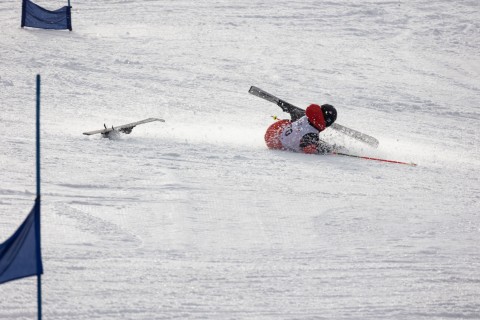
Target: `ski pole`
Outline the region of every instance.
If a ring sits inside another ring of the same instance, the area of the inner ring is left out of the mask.
[[[411,166],[417,166],[417,164],[410,162],[410,163],[393,160],[389,160],[385,159],[370,157],[362,156],[358,156],[344,153],[338,152],[334,152],[331,154],[336,155],[338,155],[352,157],[364,159],[391,163],[408,165]]]

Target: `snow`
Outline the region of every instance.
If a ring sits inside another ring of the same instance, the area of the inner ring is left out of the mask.
[[[0,59],[0,139],[2,182],[0,189],[0,242],[8,238],[29,212],[35,196],[35,74],[42,75],[42,192],[43,316],[49,319],[480,319],[480,185],[479,181],[480,157],[480,56],[480,4],[477,0],[401,1],[362,0],[328,1],[135,1],[117,0],[72,2],[73,32],[20,28],[21,2],[5,0],[0,3]],[[303,108],[310,103],[330,103],[339,110],[338,123],[371,134],[381,141],[377,151],[334,132],[325,132],[326,140],[347,146],[352,154],[418,163],[416,167],[337,156],[316,156],[266,150],[262,134],[273,121],[270,116],[288,117],[273,104],[247,93],[252,84]],[[31,319],[36,317],[36,278],[28,278],[0,285],[0,319]],[[144,119],[157,116],[167,122],[145,124],[116,140],[82,136],[82,132]],[[54,10],[66,2],[39,0],[35,3]]]

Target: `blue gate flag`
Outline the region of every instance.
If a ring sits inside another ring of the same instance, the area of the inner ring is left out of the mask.
[[[22,29],[24,26],[36,28],[49,29],[67,29],[72,31],[71,20],[71,5],[66,6],[54,11],[50,11],[43,8],[37,5],[29,0],[23,0],[22,5],[22,18],[21,25]]]
[[[0,284],[13,280],[31,276],[43,274],[43,268],[41,256],[40,239],[40,202],[37,197],[33,208],[23,223],[12,236],[0,245]]]

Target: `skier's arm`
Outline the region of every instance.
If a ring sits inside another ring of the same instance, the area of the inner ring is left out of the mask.
[[[312,133],[308,133],[302,137],[300,143],[300,147],[304,153],[313,154],[318,152],[319,138],[318,134]]]

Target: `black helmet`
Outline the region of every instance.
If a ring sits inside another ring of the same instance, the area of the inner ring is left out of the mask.
[[[337,117],[337,112],[335,108],[331,105],[327,104],[325,104],[321,106],[322,112],[325,120],[325,124],[327,128],[328,127],[335,122],[335,121]]]

